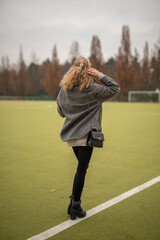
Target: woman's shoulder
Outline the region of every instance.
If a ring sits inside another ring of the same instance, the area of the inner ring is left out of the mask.
[[[96,79],[89,87],[84,89],[85,92],[95,92],[99,84],[96,82]]]
[[[81,96],[85,94],[86,95],[88,93],[92,94],[92,93],[94,94],[95,93],[97,88],[99,84],[98,84],[95,79],[92,84],[87,88],[85,86],[85,88],[81,90],[79,89],[79,85],[74,85],[72,89],[68,90],[66,90],[62,87],[59,92],[58,97],[59,98],[63,99],[67,97],[67,98],[71,96],[72,98],[75,94],[75,97]]]

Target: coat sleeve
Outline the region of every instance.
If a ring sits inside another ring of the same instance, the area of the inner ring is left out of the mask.
[[[57,106],[57,110],[60,116],[64,118],[65,116],[63,112],[62,111],[61,107],[58,105]]]
[[[104,85],[97,84],[97,86],[95,94],[96,98],[97,98],[104,101],[107,100],[115,95],[120,92],[120,87],[116,82],[116,81],[106,75],[104,75],[100,80]]]
[[[64,118],[65,116],[62,110],[60,105],[59,98],[60,94],[59,93],[56,101],[57,103],[57,112],[58,112],[60,116]]]

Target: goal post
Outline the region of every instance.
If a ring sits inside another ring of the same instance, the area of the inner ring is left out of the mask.
[[[155,91],[129,91],[128,94],[128,102],[160,102],[160,93],[159,89]]]

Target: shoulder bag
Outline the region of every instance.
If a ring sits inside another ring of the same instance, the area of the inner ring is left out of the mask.
[[[92,124],[90,112],[89,107],[89,100],[88,103],[88,108],[90,119],[91,127],[91,131],[89,132],[86,144],[88,146],[101,148],[103,147],[104,135],[102,132],[98,131],[97,130],[92,128]],[[87,96],[88,98],[88,95]]]

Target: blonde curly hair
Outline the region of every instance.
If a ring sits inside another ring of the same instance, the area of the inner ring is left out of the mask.
[[[80,91],[82,91],[85,87],[88,88],[93,82],[93,77],[86,72],[85,69],[87,69],[91,67],[91,63],[90,63],[89,59],[83,57],[79,57],[79,58],[75,60],[73,65],[72,65],[68,71],[64,76],[59,85],[61,86],[59,87],[64,87],[64,90],[70,90],[74,87],[73,86],[78,84],[79,86]]]

